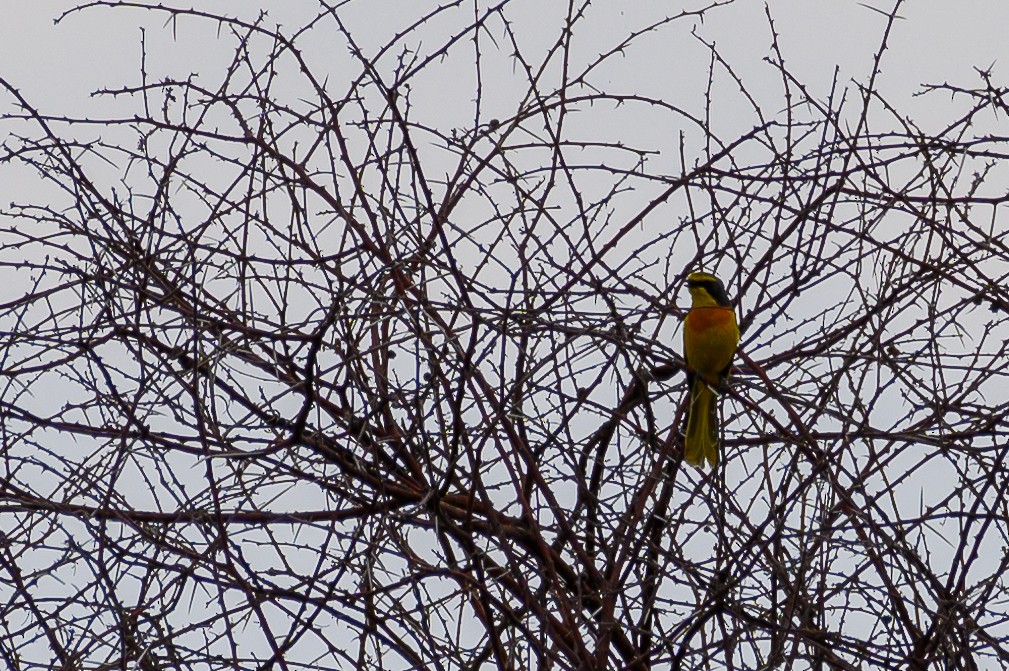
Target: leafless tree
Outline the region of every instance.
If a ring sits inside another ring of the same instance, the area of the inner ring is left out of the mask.
[[[879,18],[879,51],[866,77],[815,91],[790,71],[770,12],[763,27],[777,90],[754,86],[697,28],[702,18],[737,9],[718,0],[669,13],[669,3],[639,3],[635,22],[598,24],[612,6],[461,1],[401,4],[403,14],[364,31],[373,4],[323,1],[300,26],[151,2],[92,2],[65,14],[128,12],[185,42],[187,32],[213,26],[232,59],[194,73],[170,72],[142,32],[136,80],[98,91],[118,116],[41,109],[5,79],[3,173],[31,189],[3,194],[0,418],[3,442],[0,651],[10,669],[995,669],[1009,665],[1006,427],[1009,249],[1006,242],[1006,91],[987,70],[965,85],[923,85],[945,123],[919,128],[877,82],[899,6]],[[679,345],[684,273],[698,267],[720,274],[735,300],[743,336],[731,386],[722,396],[723,459],[713,472],[681,464],[685,385]],[[701,74],[705,97],[671,101],[626,74],[674,42],[691,45],[702,61],[657,64],[656,72]]]

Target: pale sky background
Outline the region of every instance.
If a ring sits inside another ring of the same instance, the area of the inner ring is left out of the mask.
[[[862,3],[773,0],[766,4],[747,0],[709,11],[703,23],[690,19],[636,41],[623,58],[609,61],[592,79],[607,90],[653,96],[700,116],[708,65],[707,51],[691,33],[714,45],[769,113],[777,113],[782,101],[780,74],[763,60],[770,52],[771,37],[766,12],[772,15],[786,65],[816,98],[826,99],[836,67],[841,89],[866,78],[885,25],[885,16]],[[40,109],[51,114],[111,116],[133,113],[137,102],[91,97],[92,91],[139,83],[141,27],[145,28],[150,79],[199,73],[201,83],[216,84],[231,52],[233,37],[218,35],[215,23],[187,19],[166,26],[165,15],[136,9],[97,7],[71,14],[54,26],[54,19],[75,2],[0,2],[5,19],[0,26],[0,74]],[[1005,28],[1009,23],[1009,3],[917,0],[903,4],[891,35],[878,86],[892,104],[927,131],[951,118],[948,96],[915,97],[922,83],[952,82],[967,87],[980,85],[974,67],[991,68],[997,83],[1009,57]],[[472,46],[463,39],[443,65],[431,68],[415,81],[415,90],[437,91],[437,95],[414,94],[413,103],[419,118],[439,119],[443,128],[473,126]],[[621,37],[682,5],[675,3],[608,2],[594,2],[576,34],[574,53],[588,57],[613,47]],[[366,52],[435,3],[371,0],[348,5],[340,13]],[[643,116],[639,127],[628,124],[625,112],[613,128],[600,127],[606,116],[596,109],[581,134],[602,138],[609,133],[658,151],[660,171],[678,172],[677,129],[669,117]],[[534,58],[537,44],[551,44],[567,4],[523,0],[507,6],[507,14]],[[485,58],[485,100],[482,121],[509,116],[526,84],[511,71],[508,57]],[[254,19],[264,7],[268,14],[266,25],[279,24],[289,31],[316,15],[317,3],[306,0],[279,3],[213,2],[205,8]],[[723,73],[716,81],[714,129],[727,141],[755,125],[754,115]],[[335,89],[341,89],[345,47],[331,44],[330,26],[299,37],[299,44],[317,71],[330,74]],[[454,21],[459,26],[473,14],[469,2],[405,41],[423,52],[438,44]],[[483,37],[484,53],[494,53],[493,45]],[[889,11],[890,4],[872,6]],[[391,69],[392,56],[382,62]]]
[[[178,25],[175,46],[162,18],[141,10],[97,8],[71,15],[56,26],[53,18],[77,3],[57,1],[29,2],[1,1],[4,19],[0,28],[0,58],[3,76],[22,90],[37,106],[82,111],[90,91],[131,81],[138,75],[140,26],[146,27],[151,59],[176,73],[205,71],[215,57],[228,57],[229,45],[217,43],[210,23],[192,21]],[[997,80],[1009,57],[1005,28],[1009,23],[1009,4],[997,1],[947,2],[940,0],[913,0],[902,5],[884,62],[882,89],[913,107],[910,97],[922,82],[956,81],[967,85],[972,79],[973,66],[992,66]],[[808,85],[827,90],[835,65],[840,67],[842,81],[867,73],[884,24],[884,17],[867,6],[888,10],[892,3],[863,3],[852,1],[771,0],[767,5],[781,40],[783,54],[793,72]],[[747,0],[711,11],[696,32],[713,43],[747,80],[771,71],[760,62],[768,52],[770,36],[763,2]],[[625,28],[641,25],[658,3],[607,2],[591,5],[598,18],[592,31],[587,30],[578,37],[589,48],[608,44],[607,37],[625,34]],[[403,7],[431,8],[435,3],[377,1],[350,5],[346,19],[366,46],[369,38],[388,36]],[[203,6],[222,13],[233,7],[238,15],[254,18],[262,8],[268,12],[268,22],[292,27],[315,13],[315,2],[296,0],[284,3],[214,2]],[[508,18],[520,20],[527,9],[530,33],[540,29],[553,38],[555,25],[542,19],[552,5],[562,13],[565,4],[530,0],[509,5]],[[706,64],[664,60],[674,45],[654,44],[653,69],[641,73],[659,80],[673,72],[704,71]],[[670,11],[679,3],[664,3],[661,10]],[[185,6],[201,7],[200,3],[181,3]]]
[[[200,81],[215,85],[232,52],[233,37],[220,35],[212,22],[184,19],[174,26],[165,24],[165,15],[134,9],[96,7],[69,15],[55,26],[53,22],[72,2],[0,2],[0,74],[44,114],[107,117],[133,114],[136,100],[91,97],[95,90],[139,83],[141,27],[146,29],[149,78],[199,76]],[[991,68],[995,82],[1004,81],[1009,59],[1009,3],[915,0],[902,4],[884,58],[878,89],[925,130],[951,118],[949,96],[914,97],[922,83],[955,83],[967,87],[980,85],[974,67]],[[762,59],[770,52],[771,36],[764,3],[745,0],[709,11],[703,23],[690,19],[636,41],[622,59],[611,61],[594,77],[611,92],[650,95],[700,115],[709,57],[697,38],[713,43],[767,111],[776,113],[782,103],[780,75]],[[819,98],[826,98],[836,67],[842,88],[867,76],[885,24],[885,17],[862,2],[848,1],[772,0],[768,5],[788,68]],[[464,39],[443,66],[432,67],[415,81],[414,103],[418,117],[436,120],[444,127],[471,127],[473,120],[472,46]],[[599,1],[592,5],[575,38],[575,51],[585,63],[595,54],[612,48],[622,36],[680,6],[675,3]],[[657,152],[657,173],[679,171],[676,143],[680,127],[643,109],[640,124],[628,124],[624,113],[613,127],[602,125],[607,113],[597,109],[575,132],[596,138],[615,136]],[[435,3],[371,0],[348,5],[340,14],[367,53]],[[554,40],[567,3],[520,0],[509,5],[506,12],[529,53]],[[485,107],[482,122],[514,112],[514,96],[527,88],[504,57],[487,59]],[[283,3],[215,2],[201,5],[211,10],[255,18],[263,8],[268,12],[267,22],[292,30],[317,14],[317,2],[297,0]],[[331,27],[300,37],[299,43],[318,72],[330,72],[334,89],[342,90],[348,60],[344,46],[330,43]],[[719,100],[736,101],[717,106],[713,126],[722,138],[731,140],[754,125],[754,115],[722,74],[715,89]],[[406,40],[422,52],[440,43],[450,26],[466,24],[473,12],[468,2]],[[22,172],[2,174],[0,201],[28,201],[39,180]],[[113,132],[92,126],[81,131],[84,136]],[[493,54],[494,46],[484,37],[485,54]],[[874,4],[887,11],[892,4]]]
[[[202,81],[215,84],[232,53],[233,37],[219,36],[213,23],[183,19],[176,27],[164,24],[164,16],[138,10],[98,7],[72,14],[55,26],[53,20],[75,3],[0,0],[0,75],[45,114],[81,117],[131,116],[137,101],[91,97],[94,90],[139,84],[141,27],[145,28],[150,79],[198,74]],[[945,95],[915,96],[923,83],[954,83],[968,88],[981,85],[974,67],[991,68],[996,84],[1009,79],[1009,2],[991,0],[972,2],[913,0],[902,4],[884,58],[878,87],[898,109],[928,131],[954,117],[957,103]],[[708,68],[708,53],[698,39],[713,43],[767,111],[776,113],[781,105],[781,75],[763,60],[770,52],[771,34],[763,2],[744,0],[711,11],[702,23],[691,19],[636,41],[623,58],[607,64],[595,77],[610,92],[649,95],[701,115]],[[892,4],[815,0],[773,0],[766,5],[780,39],[780,49],[790,71],[819,99],[826,98],[836,68],[842,89],[867,77],[887,19],[868,5],[888,12]],[[432,67],[415,81],[414,102],[417,118],[437,119],[445,128],[473,126],[471,43],[464,42],[443,67]],[[584,63],[630,32],[680,5],[676,3],[599,1],[593,4],[574,41]],[[680,167],[676,150],[679,127],[657,125],[671,122],[643,110],[639,125],[604,126],[605,111],[587,116],[586,128],[573,127],[581,136],[616,137],[659,151],[656,172],[676,173]],[[351,4],[340,14],[367,53],[434,2],[372,0]],[[530,53],[554,40],[567,3],[521,0],[508,6],[507,14]],[[293,29],[316,14],[318,3],[299,0],[288,2],[187,2],[211,11],[255,18],[262,8],[269,12],[267,23]],[[487,58],[485,107],[480,121],[506,117],[514,111],[514,94],[527,88],[504,58]],[[347,59],[345,48],[327,42],[330,27],[300,38],[299,43],[318,72],[329,72],[336,90],[343,90]],[[718,105],[713,125],[722,139],[730,140],[754,126],[754,115],[723,75],[715,95],[737,103]],[[471,4],[464,2],[461,10],[419,31],[410,43],[422,52],[433,48],[454,20],[462,25],[472,17]],[[12,175],[0,170],[0,202],[30,201],[36,180],[22,172]],[[81,134],[102,134],[101,128],[90,127]],[[486,54],[495,48],[485,40]]]

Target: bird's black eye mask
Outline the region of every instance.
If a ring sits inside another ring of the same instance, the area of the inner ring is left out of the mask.
[[[720,306],[730,306],[731,302],[721,282],[712,278],[713,279],[693,280],[688,280],[687,284],[689,288],[703,288]]]

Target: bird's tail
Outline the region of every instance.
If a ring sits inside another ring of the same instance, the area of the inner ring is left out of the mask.
[[[684,455],[687,462],[695,466],[702,466],[705,460],[713,467],[718,463],[718,420],[715,394],[698,375],[693,382],[690,394],[690,403],[684,448]]]

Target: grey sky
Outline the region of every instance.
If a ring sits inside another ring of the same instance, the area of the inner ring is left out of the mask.
[[[8,0],[1,4],[5,19],[0,25],[0,74],[45,114],[102,118],[133,115],[139,100],[90,97],[93,90],[139,84],[141,26],[146,28],[149,76],[154,80],[198,73],[201,83],[215,87],[232,52],[234,38],[219,35],[213,22],[182,19],[176,27],[164,25],[164,16],[139,10],[96,8],[73,14],[54,27],[53,20],[70,2],[27,3]],[[710,12],[702,24],[689,19],[635,42],[622,57],[606,62],[589,80],[609,93],[645,95],[682,108],[688,115],[702,116],[710,53],[701,41],[713,42],[759,104],[775,117],[783,105],[781,75],[762,59],[770,53],[771,32],[762,2],[743,0]],[[960,102],[943,93],[915,98],[921,84],[950,82],[970,88],[981,84],[973,68],[993,66],[997,82],[1009,56],[1004,27],[1009,26],[1009,2],[958,3],[919,0],[903,4],[883,60],[879,88],[896,108],[927,129],[951,119]],[[820,101],[828,95],[835,69],[850,98],[858,93],[849,83],[866,79],[887,18],[860,2],[776,0],[768,3],[788,68]],[[687,136],[687,163],[703,155],[703,139],[684,117],[642,105],[639,116],[612,113],[600,104],[590,112],[573,112],[566,130],[576,139],[621,140],[633,147],[654,152],[650,172],[670,175],[681,170],[678,142],[681,129]],[[413,83],[414,117],[445,132],[470,129],[474,121],[473,44],[463,39],[442,65],[425,70]],[[671,3],[600,1],[592,4],[574,43],[575,68],[582,68],[599,53],[615,47],[623,36],[662,17]],[[508,117],[528,87],[499,31],[480,35],[486,91],[479,122]],[[350,4],[341,15],[366,52],[435,3],[381,1]],[[519,0],[507,8],[524,52],[535,63],[558,34],[566,3]],[[716,77],[713,130],[723,140],[731,140],[756,125],[756,116],[731,79],[720,69]],[[682,213],[682,202],[663,206],[606,261],[654,269],[646,280],[664,289],[661,265],[664,239],[636,259],[634,246],[663,232],[663,215]],[[333,44],[329,27],[298,39],[316,73],[328,76],[335,91],[346,87],[345,78],[358,72],[342,43]],[[300,1],[287,3],[213,2],[213,11],[226,12],[229,7],[251,19],[268,7],[269,22],[292,30],[316,14],[317,2]],[[821,287],[806,294],[776,328],[781,337],[753,343],[753,351],[762,355],[818,329],[817,324],[784,324],[807,307],[819,308],[825,301]],[[408,38],[405,45],[425,55],[438,46],[453,25],[465,25],[473,11],[467,2]],[[36,176],[0,172],[0,202],[33,200]],[[917,503],[906,491],[919,491],[948,464],[939,461],[916,470],[917,480],[908,484],[898,505]],[[613,199],[617,218],[628,219],[661,181],[641,180],[638,202]],[[655,348],[678,349],[677,321],[670,317],[655,330]],[[685,243],[670,253],[669,267],[675,276],[695,251]],[[310,100],[296,75],[277,89],[295,101]],[[689,540],[696,557],[710,551],[710,539],[704,530]],[[726,464],[738,474],[762,456],[754,451]],[[577,175],[587,194],[600,177],[587,170]],[[895,457],[894,473],[903,473],[901,459],[914,460],[920,456],[910,450]],[[82,136],[121,132],[97,125],[80,129]],[[379,64],[390,73],[401,50],[395,49]],[[885,128],[893,122],[876,109],[871,122]],[[805,360],[787,372],[806,382]],[[700,482],[706,475],[689,471],[686,482]],[[777,466],[788,457],[779,452],[767,460]],[[764,514],[758,489],[752,496],[758,513]],[[196,473],[205,463],[193,457],[188,463]],[[447,167],[456,156],[446,152],[438,157]],[[12,290],[13,280],[0,289],[0,297]],[[969,319],[981,321],[988,316],[980,310]],[[585,431],[594,430],[596,417],[590,416]],[[610,398],[620,392],[603,385]],[[661,400],[671,409],[679,399]],[[138,494],[136,501],[155,506]],[[600,408],[613,400],[599,398]],[[699,506],[690,513],[708,514]],[[752,488],[766,484],[754,478]]]
[[[205,71],[215,55],[227,57],[228,48],[214,43],[214,29],[209,23],[192,21],[181,23],[176,34],[178,42],[173,48],[171,29],[164,29],[163,20],[140,10],[96,8],[72,15],[56,26],[52,22],[61,10],[76,5],[65,0],[30,4],[8,0],[2,3],[5,19],[0,29],[0,60],[3,64],[3,76],[22,89],[36,104],[81,107],[83,97],[100,86],[126,83],[138,75],[140,24],[147,26],[152,61],[171,58],[164,66],[178,72]],[[994,1],[954,3],[937,0],[918,0],[904,3],[893,31],[883,70],[885,89],[905,97],[917,89],[919,82],[970,81],[973,66],[1004,68],[1007,55],[1003,28],[1009,24],[1009,5]],[[781,39],[781,48],[790,68],[808,85],[827,88],[835,65],[840,65],[842,79],[864,75],[880,38],[885,17],[860,2],[805,2],[801,0],[773,0],[767,4]],[[763,2],[739,2],[712,12],[698,28],[698,35],[717,44],[723,55],[748,78],[762,76],[761,58],[768,53],[770,35]],[[608,37],[622,34],[621,28],[639,25],[651,14],[656,15],[656,5],[618,2],[594,3],[588,21],[596,30],[577,36],[587,49],[606,46]],[[369,37],[385,36],[401,13],[395,2],[350,6],[347,20],[367,46]],[[300,1],[288,3],[212,2],[214,11],[232,6],[251,19],[264,7],[272,22],[292,27],[313,13],[315,3]],[[532,29],[540,28],[552,39],[556,25],[549,20],[551,3],[521,2],[510,5],[509,16],[522,17],[525,8]],[[652,69],[642,74],[660,77],[663,72],[690,70],[705,64],[663,61],[662,52],[672,53],[673,45],[657,45]],[[428,8],[435,4],[416,2],[403,5]],[[889,10],[890,2],[874,6]],[[562,11],[564,2],[552,5]]]

